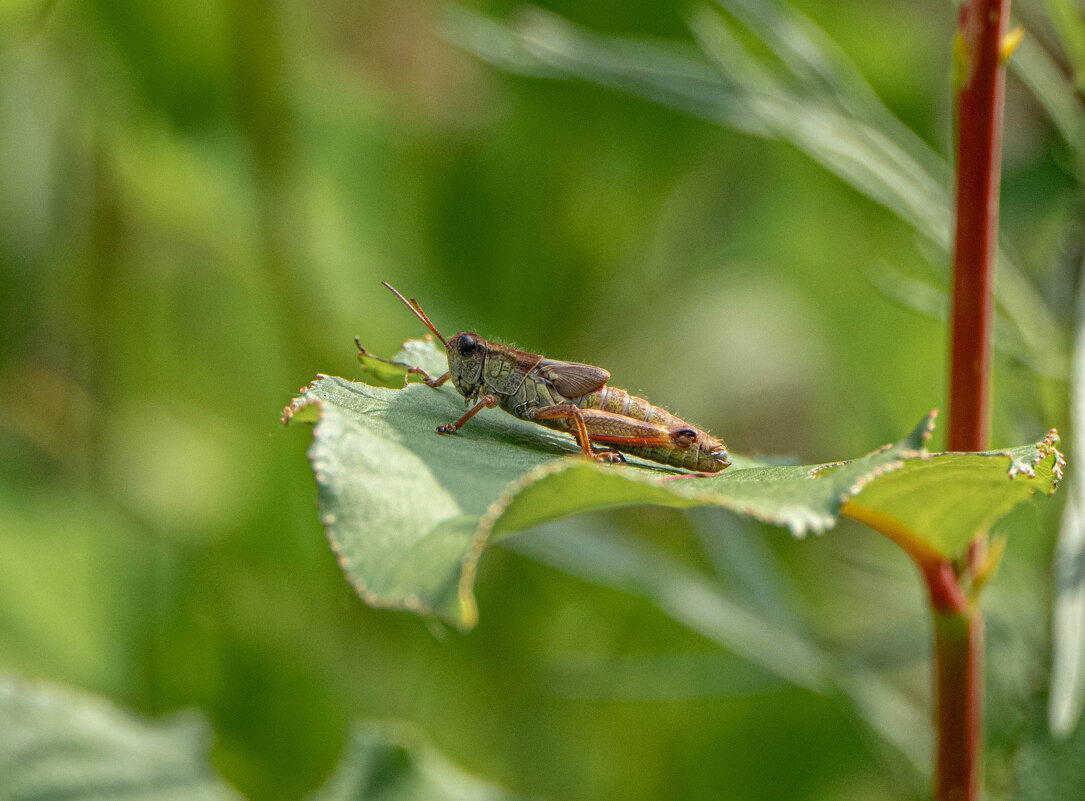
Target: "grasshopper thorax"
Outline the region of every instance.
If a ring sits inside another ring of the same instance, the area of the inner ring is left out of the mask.
[[[476,334],[469,332],[461,332],[447,341],[447,354],[450,376],[457,390],[466,398],[473,398],[480,392],[483,382],[482,376],[487,347],[487,342]]]

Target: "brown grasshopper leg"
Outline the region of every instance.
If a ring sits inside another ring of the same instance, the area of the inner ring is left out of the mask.
[[[586,426],[594,442],[622,447],[643,447],[682,450],[689,450],[696,438],[696,432],[684,426],[670,427],[601,410],[587,409],[581,411]]]
[[[431,387],[435,388],[440,386],[446,382],[450,377],[450,371],[436,378],[430,377],[427,372],[420,368],[392,360],[376,356],[366,351],[360,343],[359,338],[355,336],[355,343],[360,353],[368,357],[394,366],[407,368],[407,375],[416,374],[422,376],[424,383]]]
[[[498,403],[497,399],[494,395],[488,394],[481,397],[478,403],[470,409],[461,417],[457,420],[451,423],[442,424],[437,427],[437,432],[444,434],[453,434],[483,408],[494,408]],[[447,373],[441,380],[447,379]]]
[[[572,418],[576,420],[578,430],[573,434],[584,449],[582,435],[595,444],[610,445],[616,448],[631,448],[636,447],[670,449],[684,451],[689,449],[696,440],[696,431],[685,426],[669,427],[597,409],[581,409],[570,404],[560,404],[538,410],[532,417],[549,419],[560,418]],[[585,454],[601,460],[616,461],[617,452],[590,453],[585,447]]]
[[[625,462],[624,456],[614,450],[596,452],[591,448],[592,436],[589,432],[585,420],[585,412],[572,404],[558,404],[535,410],[531,415],[531,419],[572,419],[576,426],[576,431],[572,432],[574,437],[583,450],[584,455],[595,460],[616,463]]]

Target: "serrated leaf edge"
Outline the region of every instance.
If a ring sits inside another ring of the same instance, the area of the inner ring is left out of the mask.
[[[614,471],[615,467],[602,465],[571,456],[543,464],[526,472],[508,484],[484,513],[461,562],[459,597],[465,628],[473,628],[478,622],[478,609],[473,590],[479,562],[501,517],[522,490],[546,478],[575,467],[585,467],[601,471]],[[840,516],[840,511],[850,498],[858,494],[872,481],[882,475],[902,469],[905,458],[925,458],[931,455],[924,451],[905,451],[901,458],[885,464],[874,466],[842,491],[837,499],[839,507],[834,515],[796,521],[788,517],[763,513],[747,504],[737,503],[727,496],[709,492],[692,495],[679,491],[669,483],[666,488],[678,496],[705,506],[717,506],[770,524],[788,528],[793,536],[800,539],[810,532],[820,534],[834,527]],[[666,478],[642,477],[633,472],[624,470],[617,473],[622,479],[651,486],[662,485]],[[877,449],[863,458],[869,458],[885,451],[891,444]],[[812,469],[808,474],[810,478],[816,478],[818,469]]]
[[[575,457],[566,457],[534,468],[508,484],[483,515],[462,560],[459,596],[465,627],[470,628],[477,624],[478,610],[473,590],[479,561],[501,516],[521,490],[545,478],[571,468],[586,465],[601,471],[610,471],[614,468],[580,460]],[[703,501],[706,506],[719,506],[770,524],[787,527],[794,537],[801,538],[809,531],[819,535],[835,526],[848,502],[881,476],[901,470],[907,461],[918,460],[926,461],[953,454],[949,452],[931,453],[923,448],[902,450],[897,459],[874,467],[854,480],[838,497],[839,506],[835,515],[826,517],[808,528],[800,521],[797,526],[785,518],[760,513],[742,504],[736,504],[727,497],[709,493],[690,496],[680,492],[675,493],[690,500]],[[993,451],[982,455],[1007,457],[1010,463],[1006,474],[1011,480],[1022,472],[1035,479],[1035,466],[1054,454],[1052,489],[1047,494],[1053,493],[1063,473],[1066,461],[1056,447],[1059,441],[1058,432],[1052,428],[1042,441],[1036,443],[1038,456],[1028,464],[1015,463],[1011,451]],[[910,441],[917,433],[923,446],[930,439],[938,412],[935,408],[904,441]],[[624,479],[652,485],[666,480],[653,477],[639,477],[635,473],[622,471],[619,475]],[[814,466],[808,474],[812,479],[827,468],[853,463],[846,461]],[[860,459],[870,459],[895,446],[893,442],[876,449]]]
[[[331,532],[331,528],[337,521],[333,513],[325,511],[318,495],[316,500],[321,524],[325,531],[325,537],[345,579],[362,601],[372,608],[408,611],[412,613],[437,618],[441,617],[432,605],[412,593],[397,599],[387,599],[367,588],[365,582],[354,577],[348,568],[345,557]],[[318,373],[314,380],[301,389],[299,394],[284,408],[281,419],[284,425],[289,424],[297,413],[310,406],[316,406],[319,418],[313,423],[313,442],[306,453],[311,465],[316,483],[320,486],[327,487],[324,473],[313,452],[313,446],[316,440],[316,430],[324,420],[326,414],[323,400],[311,392],[319,382],[333,377]]]

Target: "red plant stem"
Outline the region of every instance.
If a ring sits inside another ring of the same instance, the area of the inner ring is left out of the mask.
[[[957,182],[948,429],[949,451],[977,451],[986,449],[989,425],[989,400],[991,345],[993,330],[993,276],[997,242],[999,182],[1005,75],[999,52],[1009,14],[1009,0],[975,0],[961,8],[960,36],[962,45],[957,104]]]
[[[983,685],[983,618],[978,606],[961,612],[934,612],[935,642],[935,699],[937,714],[938,741],[935,771],[934,798],[938,801],[972,801],[980,798],[980,753],[982,720],[981,716]]]
[[[972,0],[961,7],[958,48],[956,228],[955,232],[948,430],[948,450],[978,451],[987,449],[990,421],[990,378],[993,325],[993,282],[997,245],[999,188],[1005,79],[1001,49],[1009,16],[1009,0]],[[936,801],[978,801],[981,794],[980,764],[982,737],[984,625],[980,604],[967,600],[953,565],[942,559],[937,564],[919,564],[927,581],[934,618],[937,745],[934,787]],[[968,555],[973,573],[985,557],[985,534],[979,532]]]

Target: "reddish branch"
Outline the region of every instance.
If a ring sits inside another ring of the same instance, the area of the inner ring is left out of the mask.
[[[1001,49],[1009,16],[1009,0],[972,0],[961,7],[957,54],[957,174],[948,435],[948,450],[975,451],[987,449],[990,420],[990,376],[993,327],[993,287],[998,225],[998,203],[1005,80]],[[978,801],[981,793],[980,761],[982,737],[983,654],[984,642],[982,613],[977,603],[966,599],[953,565],[945,561],[921,566],[929,589],[935,625],[935,694],[938,734],[934,797],[938,801]],[[970,568],[975,574],[985,557],[985,533],[978,533],[969,555]]]
[[[978,801],[981,794],[982,693],[983,689],[983,618],[978,606],[973,606],[971,610],[960,613],[934,613],[935,635],[935,701],[937,713],[938,742],[935,770],[935,801]]]
[[[961,8],[959,56],[965,56],[959,66],[957,108],[957,180],[948,436],[950,450],[975,451],[986,449],[989,424],[989,399],[991,346],[993,330],[993,277],[997,242],[999,181],[1005,72],[1000,62],[1000,46],[1004,36],[1009,12],[1009,0],[975,0]]]

